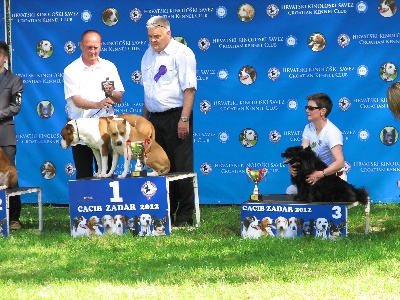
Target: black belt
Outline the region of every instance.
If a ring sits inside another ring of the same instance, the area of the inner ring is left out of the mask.
[[[151,112],[151,114],[158,115],[163,115],[171,113],[182,109],[182,107],[175,107],[177,108],[172,108],[162,112]]]

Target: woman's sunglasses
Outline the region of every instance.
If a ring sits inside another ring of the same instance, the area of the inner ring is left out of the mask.
[[[317,107],[319,106],[313,107],[315,106],[305,106],[306,111],[308,109],[310,111],[312,111],[316,109],[320,109],[324,107]]]

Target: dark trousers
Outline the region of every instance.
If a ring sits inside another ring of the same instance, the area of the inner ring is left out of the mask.
[[[162,113],[151,113],[149,119],[155,127],[156,136],[156,140],[166,152],[171,164],[171,168],[170,173],[179,172],[193,172],[194,168],[193,147],[193,117],[190,115],[189,124],[190,130],[188,136],[184,139],[178,139],[177,126],[181,116],[182,109]],[[194,199],[193,181],[190,177],[186,179],[180,180],[170,182],[170,211],[171,223],[172,221],[193,223]]]
[[[94,169],[97,173],[98,168],[97,167],[97,163],[91,148],[85,145],[78,144],[78,145],[72,147],[72,152],[76,170],[76,179],[81,179],[86,178],[93,177]],[[112,162],[112,157],[113,156],[109,155],[108,160],[108,170],[110,170]]]
[[[21,202],[20,195],[14,195],[16,196],[11,196],[9,199],[9,220],[12,221],[19,221],[21,210]],[[3,146],[1,147],[12,165],[15,166],[16,146]],[[18,184],[17,182],[17,186],[18,188]]]

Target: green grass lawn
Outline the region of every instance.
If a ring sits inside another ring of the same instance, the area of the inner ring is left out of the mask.
[[[170,236],[134,238],[128,234],[121,236],[80,237],[75,239],[70,236],[68,207],[43,206],[44,230],[38,233],[37,205],[24,205],[22,213],[23,229],[13,233],[7,238],[0,238],[0,299],[209,299],[400,299],[400,204],[372,204],[371,209],[371,233],[365,236],[365,216],[363,207],[359,206],[348,210],[348,237],[335,240],[325,240],[303,237],[294,239],[266,238],[256,240],[240,238],[241,225],[240,206],[201,206],[201,226],[194,230],[174,230]]]

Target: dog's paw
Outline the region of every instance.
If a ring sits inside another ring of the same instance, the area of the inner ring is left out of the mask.
[[[153,177],[158,176],[158,173],[156,171],[152,170],[152,171],[147,173],[147,176],[152,176]]]
[[[1,187],[0,185],[0,190],[3,190],[8,188],[8,186],[6,185],[2,185]]]

